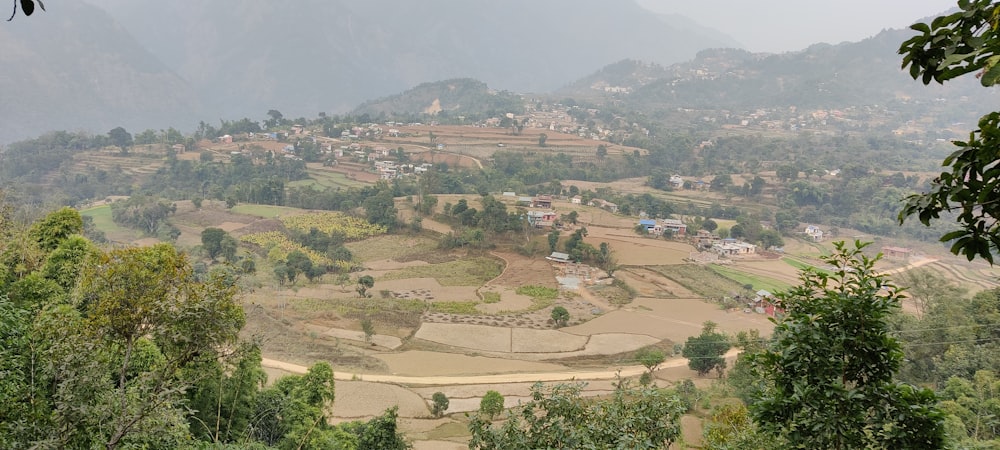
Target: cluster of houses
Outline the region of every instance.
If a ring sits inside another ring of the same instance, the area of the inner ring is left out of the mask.
[[[721,257],[736,257],[756,254],[758,246],[733,238],[722,238],[705,230],[699,230],[691,239],[699,249],[704,249],[712,252]],[[687,237],[687,225],[677,219],[640,219],[639,225],[645,229],[646,233],[652,236],[661,236],[665,234],[675,237]]]
[[[421,174],[427,172],[433,165],[429,163],[413,164],[400,164],[395,161],[387,160],[381,160],[374,163],[376,171],[379,173],[380,179],[390,180],[413,174]]]
[[[675,219],[641,219],[638,224],[645,228],[647,234],[654,236],[661,236],[665,233],[671,236],[678,237],[684,237],[687,233],[687,226],[681,220]]]
[[[751,255],[756,253],[757,246],[734,238],[725,238],[716,243],[713,243],[711,247],[711,251],[725,257],[734,257]]]

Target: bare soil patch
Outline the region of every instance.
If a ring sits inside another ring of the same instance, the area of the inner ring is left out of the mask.
[[[481,288],[479,293],[497,293],[500,297],[500,301],[495,303],[481,303],[476,306],[477,310],[481,311],[487,314],[496,314],[505,311],[516,311],[528,309],[532,306],[533,302],[530,297],[516,293],[516,289],[508,287],[492,286]]]
[[[390,372],[394,374],[417,376],[456,375],[474,375],[504,373],[560,371],[568,369],[564,366],[557,364],[516,360],[425,351],[404,351],[406,352],[378,354],[375,357],[385,362]]]
[[[542,258],[533,258],[510,252],[493,252],[492,254],[504,260],[506,264],[504,270],[499,276],[487,283],[491,286],[504,286],[516,289],[522,286],[533,285],[556,288],[555,273],[551,262]]]
[[[686,243],[638,236],[630,229],[613,228],[593,226],[587,226],[588,236],[584,241],[596,247],[602,242],[607,242],[614,252],[619,264],[626,265],[657,265],[680,264],[689,256],[690,252],[695,251],[694,247]]]
[[[565,332],[584,335],[593,335],[607,333],[630,333],[643,334],[676,342],[683,342],[690,336],[700,334],[703,322],[710,320],[717,323],[721,331],[730,332],[751,329],[758,329],[765,334],[769,334],[773,326],[763,315],[724,311],[716,305],[708,303],[700,299],[669,299],[639,298],[625,309],[610,312],[580,325],[564,328]]]
[[[510,352],[512,344],[511,328],[464,324],[424,323],[416,333],[415,337],[426,340],[453,346],[478,350],[497,352]]]
[[[389,384],[358,381],[341,381],[336,381],[336,400],[334,404],[332,413],[334,417],[343,418],[355,418],[370,417],[382,414],[385,410],[395,406],[399,407],[398,414],[402,417],[422,417],[429,416],[430,412],[426,403],[418,394],[402,387]]]
[[[542,353],[563,352],[583,350],[588,345],[588,339],[582,336],[565,333],[554,330],[536,330],[521,328],[513,328],[511,339],[511,351],[517,353]]]

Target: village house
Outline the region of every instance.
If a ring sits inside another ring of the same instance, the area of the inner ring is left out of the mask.
[[[756,292],[753,301],[753,310],[759,314],[765,314],[771,317],[774,317],[778,314],[784,313],[783,309],[777,307],[774,302],[775,299],[772,293],[766,290],[761,289]]]
[[[639,226],[643,227],[647,234],[651,235],[658,236],[662,234],[662,229],[657,223],[656,219],[640,219],[639,222]]]
[[[814,225],[809,225],[805,227],[804,234],[809,238],[816,242],[822,241],[824,236],[824,232],[818,227]]]
[[[683,178],[675,174],[670,177],[668,181],[672,188],[678,190],[683,188],[684,181]]]
[[[539,195],[535,197],[531,205],[536,208],[552,208],[552,195]]]
[[[527,221],[533,226],[537,228],[551,227],[556,219],[557,215],[554,211],[541,211],[533,210],[527,212]]]
[[[727,239],[723,239],[719,242],[712,245],[712,251],[722,256],[729,257],[735,257],[748,255],[756,253],[756,246],[748,243],[736,240],[736,239],[729,238]]]
[[[580,195],[576,195],[571,198],[571,204],[582,204],[582,198]]]
[[[553,261],[559,263],[567,263],[571,262],[569,254],[561,252],[552,252],[550,256],[546,257],[547,260]]]
[[[711,248],[713,244],[714,244],[720,241],[720,237],[706,230],[698,230],[696,234],[693,238],[696,247],[701,248]]]
[[[669,230],[673,233],[673,235],[678,237],[686,235],[686,230],[687,226],[681,220],[675,219],[664,219],[660,222],[662,223],[662,228],[664,231]]]

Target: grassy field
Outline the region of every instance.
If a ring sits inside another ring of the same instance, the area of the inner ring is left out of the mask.
[[[97,229],[105,233],[106,237],[111,241],[128,242],[141,237],[138,231],[117,225],[113,220],[110,205],[105,205],[87,209],[80,211],[81,215],[93,218],[94,224]]]
[[[249,215],[266,218],[273,218],[293,214],[300,214],[306,211],[298,208],[269,205],[242,204],[236,206],[231,209],[233,213]]]
[[[394,271],[382,277],[382,279],[389,280],[416,278],[433,278],[443,286],[479,286],[500,274],[503,268],[503,262],[495,258],[485,257],[477,257],[468,259],[463,259],[441,263],[421,266],[414,266]]]
[[[830,274],[830,271],[807,263],[791,257],[782,257],[782,261],[800,270],[804,270],[810,268],[819,273]]]
[[[738,282],[719,273],[708,267],[697,265],[669,265],[667,266],[649,266],[648,268],[674,281],[698,295],[708,298],[720,298],[742,292],[744,283]]]
[[[348,178],[343,173],[317,170],[310,170],[306,170],[310,177],[309,179],[293,181],[287,184],[290,187],[312,187],[318,190],[323,190],[327,188],[354,188],[368,186],[371,184]]]
[[[765,277],[740,271],[733,268],[719,265],[711,265],[710,268],[720,275],[737,283],[741,286],[752,285],[754,291],[763,289],[773,293],[788,290],[791,286],[786,283],[780,281]]]
[[[433,252],[437,246],[437,242],[431,239],[420,236],[390,235],[384,235],[378,237],[367,239],[363,241],[349,243],[345,245],[352,253],[356,261],[372,261],[390,259],[401,261],[409,260],[412,255],[418,255]]]

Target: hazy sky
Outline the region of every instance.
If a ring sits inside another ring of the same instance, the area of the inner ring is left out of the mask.
[[[803,0],[635,0],[644,7],[657,12],[681,14],[703,25],[724,32],[753,52],[780,52],[801,50],[812,44],[822,42],[834,44],[846,41],[858,41],[874,35],[886,28],[905,28],[919,19],[935,15],[957,6],[956,0],[829,0],[825,1]]]

